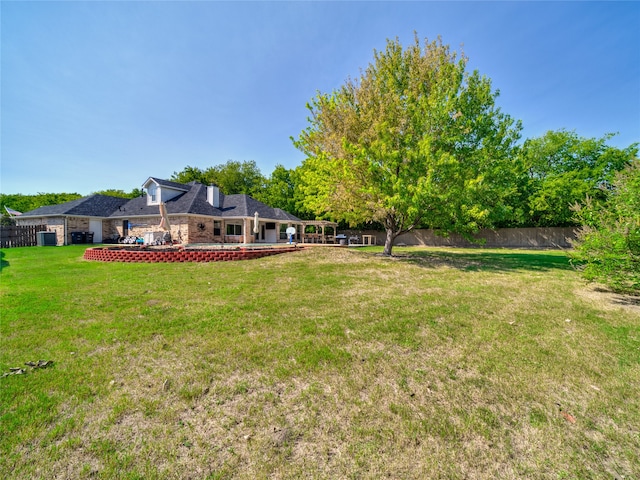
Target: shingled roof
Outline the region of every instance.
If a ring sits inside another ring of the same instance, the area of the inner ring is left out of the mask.
[[[130,199],[97,194],[93,194],[86,197],[70,201],[62,204],[45,206],[23,213],[22,218],[33,216],[43,217],[48,216],[67,216],[71,215],[76,216],[107,217],[127,203]]]
[[[183,184],[176,182],[171,181],[157,178],[158,177],[150,177],[144,182],[143,186],[146,186],[151,179],[153,181],[160,186],[170,187],[174,189],[188,191],[189,189],[189,184]]]
[[[245,194],[224,195],[220,192],[218,208],[212,206],[207,200],[207,186],[197,182],[191,182],[187,184],[165,181],[151,177],[156,183],[184,192],[165,202],[168,215],[188,214],[227,218],[234,218],[253,217],[257,211],[260,218],[278,221],[301,222],[297,217],[279,208],[273,208]],[[89,196],[59,205],[42,207],[26,213],[22,216],[62,216],[69,215],[116,218],[126,218],[136,216],[159,216],[159,205],[147,205],[147,196],[130,199],[94,194]]]

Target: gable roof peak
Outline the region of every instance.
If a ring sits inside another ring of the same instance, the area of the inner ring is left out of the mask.
[[[149,184],[152,182],[159,186],[163,187],[162,186],[177,190],[185,191],[189,190],[190,186],[180,183],[162,179],[155,177],[150,177],[142,184],[143,188],[148,188]]]

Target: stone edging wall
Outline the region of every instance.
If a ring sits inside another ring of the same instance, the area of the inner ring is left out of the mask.
[[[267,249],[247,249],[243,248],[236,250],[225,249],[217,250],[176,250],[172,251],[166,250],[145,250],[102,248],[86,248],[83,259],[107,262],[150,263],[189,262],[206,262],[231,261],[255,259],[290,252],[299,251],[299,248],[294,247]]]

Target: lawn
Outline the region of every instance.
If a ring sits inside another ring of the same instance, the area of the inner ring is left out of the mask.
[[[637,298],[617,296],[583,282],[563,251],[546,251],[396,248],[394,259],[379,256],[381,249],[312,249],[250,261],[201,264],[124,264],[83,261],[83,246],[12,248],[0,251],[0,374],[20,366],[26,373],[0,377],[0,478],[241,479],[268,478],[441,479],[472,478],[640,478],[640,303]],[[24,364],[40,360],[54,362],[40,368]]]

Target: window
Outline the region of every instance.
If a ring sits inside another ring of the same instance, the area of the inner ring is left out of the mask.
[[[214,236],[220,236],[221,234],[221,222],[219,221],[214,221]]]
[[[227,224],[226,229],[227,235],[233,236],[233,235],[237,236],[242,235],[242,225],[238,224]]]
[[[153,204],[157,203],[157,187],[154,183],[148,187],[148,204]]]

